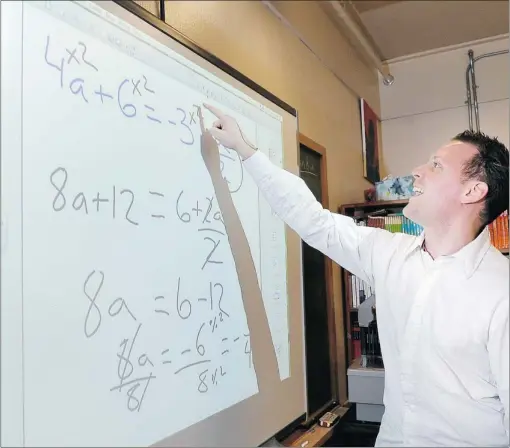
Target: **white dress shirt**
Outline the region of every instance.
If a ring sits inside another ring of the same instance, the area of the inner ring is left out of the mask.
[[[422,248],[423,238],[357,225],[351,218],[325,210],[309,190],[302,179],[273,165],[263,153],[257,152],[245,161],[244,165],[273,209],[302,239],[375,288],[379,337],[385,367],[384,414],[375,446],[509,446],[509,260],[491,245],[487,229],[475,240],[453,255],[439,257],[434,260]]]

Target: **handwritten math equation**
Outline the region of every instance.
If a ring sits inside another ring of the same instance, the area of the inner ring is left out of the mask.
[[[169,326],[174,318],[196,325],[192,339],[177,341],[170,346],[152,347],[150,351],[142,349],[139,337],[150,329],[150,323],[143,321],[132,311],[127,298],[104,296],[103,285],[108,279],[101,270],[92,270],[84,279],[82,294],[85,301],[83,332],[86,339],[96,338],[106,320],[115,321],[120,314],[132,321],[132,329],[117,341],[116,348],[117,383],[111,385],[110,392],[123,394],[128,411],[140,412],[143,403],[153,384],[170,376],[194,375],[197,393],[204,394],[226,382],[232,373],[227,369],[229,356],[245,355],[248,369],[253,367],[249,332],[228,333],[228,321],[233,319],[228,307],[228,292],[221,281],[212,281],[202,286],[203,293],[192,297],[186,293],[186,280],[178,276],[174,295],[155,294],[146,300],[153,305],[153,319],[167,319]],[[231,251],[220,250],[229,244],[223,219],[214,195],[199,195],[180,188],[164,191],[156,189],[136,189],[131,186],[112,184],[105,188],[81,188],[74,182],[75,174],[64,165],[55,165],[49,174],[50,195],[48,205],[55,214],[79,213],[87,220],[101,216],[137,228],[154,223],[185,227],[197,232],[203,241],[205,254],[196,256],[196,269],[202,271],[225,262],[221,255]],[[122,76],[114,82],[105,80],[110,73],[102,68],[85,42],[79,41],[69,45],[57,45],[49,33],[44,41],[44,67],[55,74],[56,90],[79,100],[77,106],[92,108],[91,113],[108,109],[126,121],[127,126],[144,121],[160,129],[169,129],[169,150],[175,150],[175,142],[185,150],[200,145],[199,106],[195,104],[175,104],[175,98],[162,102],[158,95],[158,84],[144,73]],[[220,146],[220,169],[231,193],[239,192],[244,183],[243,163],[237,153]],[[277,242],[277,232],[272,232],[272,242]],[[272,267],[277,268],[277,260],[273,257]],[[272,299],[279,300],[279,289]],[[170,105],[163,108],[157,104]],[[275,348],[280,354],[280,345]]]
[[[139,320],[131,310],[126,299],[121,297],[111,300],[102,296],[101,291],[107,275],[101,271],[93,270],[87,276],[83,284],[83,296],[87,304],[84,319],[83,332],[87,339],[93,338],[99,332],[104,320],[104,316],[114,319],[122,313],[133,321],[134,331],[119,341],[116,354],[118,383],[111,386],[110,392],[124,393],[127,410],[139,412],[151,383],[157,381],[161,375],[195,375],[196,392],[203,394],[228,379],[228,371],[222,362],[231,352],[240,351],[246,356],[248,368],[253,368],[249,333],[228,335],[225,325],[231,317],[225,308],[223,301],[224,289],[221,283],[210,282],[202,297],[184,298],[182,279],[178,278],[175,296],[169,297],[157,295],[153,296],[154,314],[157,318],[175,317],[184,320],[189,319],[198,307],[203,316],[209,312],[208,318],[202,321],[196,330],[192,346],[172,347],[161,346],[150,353],[139,348],[136,344],[145,324]],[[209,352],[221,353],[215,358]]]
[[[208,264],[224,264],[217,256],[221,242],[228,243],[225,226],[214,195],[198,198],[181,190],[172,197],[163,192],[150,190],[146,191],[143,200],[138,199],[141,193],[136,192],[129,188],[123,188],[113,185],[108,192],[102,192],[86,193],[82,191],[76,192],[68,192],[67,184],[69,175],[65,168],[59,167],[50,174],[50,182],[55,191],[51,203],[53,211],[59,213],[67,209],[87,215],[108,214],[113,220],[120,219],[135,227],[140,226],[143,218],[158,221],[173,220],[172,225],[178,224],[195,225],[195,229],[209,247],[206,257],[201,264],[200,269],[204,270]],[[149,206],[153,207],[150,212],[142,213]]]
[[[176,115],[173,119],[163,118],[162,114],[158,114],[150,102],[150,98],[157,94],[150,86],[147,78],[144,74],[139,78],[125,78],[114,88],[108,88],[100,83],[96,85],[88,84],[84,74],[91,71],[96,73],[100,71],[97,65],[87,56],[87,45],[80,41],[72,48],[66,48],[66,55],[51,55],[51,36],[47,34],[44,57],[46,64],[57,72],[61,89],[68,89],[71,94],[80,97],[86,105],[94,103],[104,106],[110,104],[118,109],[123,116],[129,119],[142,117],[156,124],[167,124],[179,127],[181,143],[185,145],[193,145],[195,141],[195,135],[191,127],[197,124],[197,105],[193,105],[192,110],[185,110],[179,106],[175,108]],[[74,76],[71,70],[76,67],[80,67],[80,76]],[[135,101],[147,98],[147,101]]]
[[[144,74],[123,78],[118,85],[107,86],[100,82],[87,78],[87,74],[96,74],[100,72],[98,65],[89,58],[87,47],[86,43],[79,41],[75,45],[65,49],[65,54],[55,55],[51,47],[51,36],[47,34],[44,55],[44,60],[48,68],[55,71],[61,89],[66,90],[72,95],[79,97],[87,105],[95,104],[102,107],[112,107],[118,110],[119,114],[127,119],[143,119],[160,126],[168,126],[176,130],[180,143],[186,147],[200,142],[199,113],[199,105],[195,104],[187,106],[177,105],[168,113],[156,110],[154,100],[158,94]],[[244,170],[240,156],[227,148],[220,146],[220,167],[224,178],[227,182],[231,193],[235,193],[242,188],[244,177]],[[169,140],[169,148],[173,145]],[[226,170],[226,165],[232,169]]]

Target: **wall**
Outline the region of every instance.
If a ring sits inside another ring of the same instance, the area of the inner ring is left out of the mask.
[[[490,52],[508,49],[508,36],[495,40],[468,44],[439,53],[412,57],[403,60],[390,62],[390,69],[395,78],[394,85],[387,87],[380,82],[383,152],[384,164],[381,175],[391,174],[395,176],[409,174],[412,168],[426,161],[430,154],[456,134],[469,128],[465,77],[468,60],[467,50],[472,49],[475,57]],[[509,138],[509,77],[508,54],[481,59],[475,63],[475,74],[478,87],[480,130],[492,136],[496,136],[508,146]]]
[[[341,203],[363,201],[363,190],[371,185],[363,179],[360,118],[357,95],[365,97],[376,111],[380,111],[377,74],[362,63],[317,3],[306,1],[289,1],[276,3],[277,8],[299,31],[300,36],[312,47],[317,56],[260,1],[196,1],[166,1],[166,17],[169,24],[202,47],[214,54],[298,110],[300,132],[326,148],[328,167],[328,184],[330,208],[334,212]],[[341,401],[347,399],[346,386],[341,284],[339,268],[335,265],[333,269],[333,288],[337,337],[337,351],[339,363],[338,387]],[[139,2],[152,13],[157,14],[157,3],[152,1]]]

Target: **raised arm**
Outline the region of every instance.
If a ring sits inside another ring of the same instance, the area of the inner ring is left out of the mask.
[[[301,178],[274,165],[264,154],[259,151],[246,139],[235,120],[214,107],[207,105],[203,105],[217,117],[210,132],[221,144],[237,151],[243,160],[244,165],[273,211],[307,243],[329,257],[349,271],[368,283],[373,284],[372,256],[376,242],[384,238],[391,238],[390,234],[384,230],[358,226],[351,218],[331,212],[323,208]]]
[[[323,208],[301,178],[276,166],[262,152],[257,152],[243,162],[245,167],[257,184],[264,197],[276,214],[303,239],[306,243],[320,251],[342,266],[368,283],[372,283],[372,253],[376,229],[357,226],[353,219],[343,215],[337,214]]]

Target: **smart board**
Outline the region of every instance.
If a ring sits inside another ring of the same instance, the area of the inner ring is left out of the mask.
[[[306,411],[299,239],[271,211],[235,152],[220,146],[217,166],[204,159],[198,115],[202,113],[207,128],[216,118],[201,106],[208,102],[236,118],[245,135],[277,165],[296,171],[297,164],[297,120],[295,110],[183,38],[133,4],[46,1],[2,3],[2,398],[2,446],[142,446],[160,444],[176,446],[251,446],[259,444]]]

